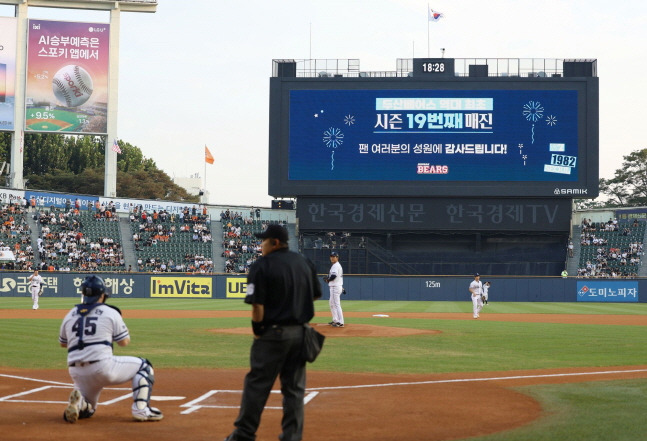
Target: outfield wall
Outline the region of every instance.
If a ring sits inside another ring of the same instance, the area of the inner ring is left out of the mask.
[[[647,293],[647,279],[616,280],[537,277],[532,278],[510,277],[481,277],[482,282],[491,281],[490,301],[524,302],[647,302],[647,294],[640,296],[640,291]],[[161,298],[243,299],[246,291],[246,277],[242,275],[189,275],[177,273],[169,274],[105,273],[101,275],[112,292],[112,298]],[[438,301],[470,301],[468,288],[473,277],[439,276],[344,276],[345,287],[348,293],[343,299],[348,300]],[[80,285],[88,273],[56,272],[41,272],[44,282],[43,297],[80,297]],[[0,277],[0,297],[29,297],[29,272],[1,272]],[[328,298],[328,289],[322,283],[324,299]]]

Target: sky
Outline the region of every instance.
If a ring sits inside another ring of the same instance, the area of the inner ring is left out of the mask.
[[[272,198],[267,194],[268,156],[269,84],[273,59],[359,59],[362,71],[395,71],[397,58],[441,57],[441,47],[449,58],[497,58],[596,59],[600,86],[600,177],[611,178],[622,165],[623,156],[646,147],[641,110],[647,101],[647,58],[644,54],[647,41],[647,2],[643,0],[618,0],[612,3],[598,0],[437,0],[432,2],[415,0],[248,0],[244,2],[228,0],[159,0],[156,14],[121,12],[119,67],[119,99],[118,138],[136,146],[171,177],[185,177],[198,173],[206,182],[210,204],[269,206]],[[109,22],[109,12],[30,8],[30,18],[76,21]],[[440,21],[428,25],[427,7],[444,14]],[[216,159],[214,165],[204,163],[205,144]],[[0,15],[13,16],[13,7],[0,6]]]

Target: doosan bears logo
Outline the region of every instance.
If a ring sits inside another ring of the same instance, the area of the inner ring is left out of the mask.
[[[417,174],[448,174],[450,168],[446,165],[432,165],[428,163],[417,163]]]

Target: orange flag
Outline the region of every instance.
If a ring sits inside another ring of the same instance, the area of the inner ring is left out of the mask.
[[[206,145],[205,146],[205,161],[210,164],[213,164],[214,162],[214,158],[210,152]]]

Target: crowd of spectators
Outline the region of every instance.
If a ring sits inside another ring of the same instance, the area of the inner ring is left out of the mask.
[[[165,259],[157,257],[138,258],[137,262],[139,271],[158,273],[173,272],[210,274],[213,273],[213,260],[201,254],[190,253],[186,253],[181,261],[176,263],[174,258]]]
[[[254,234],[259,233],[265,230],[271,221],[260,219],[261,211],[257,208],[251,208],[248,216],[240,212],[227,209],[222,211],[220,215],[223,231],[222,243],[223,251],[222,255],[225,259],[224,271],[227,273],[248,273],[251,265],[262,255],[261,250],[261,240],[257,239]],[[283,221],[278,224],[285,225]]]
[[[225,267],[224,269],[226,273],[248,273],[250,265],[261,255],[261,241],[254,236],[254,232],[260,232],[266,229],[267,224],[262,222],[259,229],[250,228],[241,226],[240,222],[247,226],[253,224],[241,217],[225,218],[221,217],[223,220],[223,237],[222,246],[224,251],[222,255],[225,259]]]
[[[130,214],[130,221],[138,226],[134,229],[133,238],[136,252],[166,249],[165,244],[187,243],[196,244],[211,244],[212,240],[209,218],[206,207],[199,208],[194,206],[190,209],[186,207],[178,213],[154,210],[150,213],[136,206]],[[164,272],[179,272],[209,274],[213,272],[213,260],[196,246],[196,250],[191,252],[176,254],[176,257],[170,257],[161,252],[154,256],[138,256],[137,262],[139,271],[159,273]]]
[[[36,214],[36,218],[41,228],[37,244],[41,270],[80,271],[123,271],[125,264],[124,253],[121,245],[114,237],[100,235],[90,238],[84,233],[84,225],[79,208],[71,208],[58,211],[54,210],[41,210]],[[85,222],[113,222],[118,220],[111,211],[106,210],[102,212],[97,211],[91,218],[86,218]]]
[[[615,218],[611,218],[606,222],[593,222],[589,219],[582,219],[580,243],[583,251],[587,261],[577,269],[577,276],[584,278],[635,278],[639,267],[642,265],[643,248],[642,237],[644,230],[636,219],[631,225],[627,223],[620,224]],[[591,253],[591,249],[596,250]]]
[[[636,218],[631,225],[625,223],[621,225],[616,218],[611,218],[605,222],[594,222],[590,219],[583,218],[581,224],[581,229],[582,233],[595,233],[596,231],[615,232],[621,231],[624,236],[631,234],[631,228],[638,228],[641,224]]]
[[[34,253],[31,244],[31,231],[26,221],[25,216],[29,205],[17,200],[12,203],[4,204],[0,205],[0,248],[7,249],[13,254],[14,260],[9,259],[0,261],[0,269],[32,270],[34,262]],[[4,253],[3,256],[9,256],[12,254]]]
[[[340,232],[331,231],[314,235],[301,235],[300,239],[302,247],[320,249],[344,249],[353,247],[354,248],[366,248],[366,238],[363,236],[357,236],[353,237],[351,233],[347,232]]]

